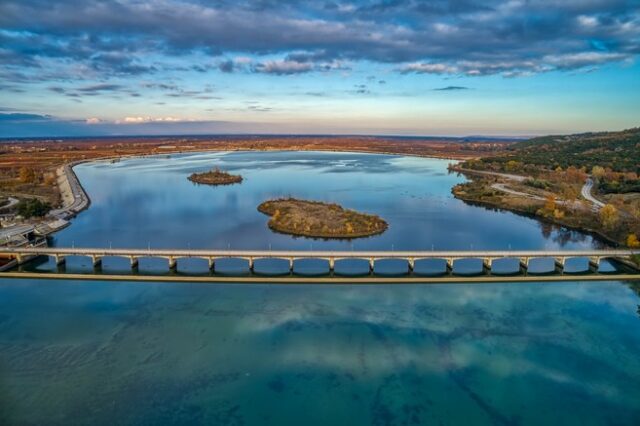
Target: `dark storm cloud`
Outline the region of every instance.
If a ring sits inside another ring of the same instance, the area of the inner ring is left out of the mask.
[[[227,59],[214,66],[198,66],[197,71],[205,72],[214,69],[224,72],[244,71],[282,75],[346,69],[345,62],[363,60],[394,64],[398,72],[479,76],[499,73],[511,77],[555,70],[571,70],[634,59],[640,52],[640,4],[636,1],[608,0],[570,0],[559,2],[548,0],[476,1],[472,0],[396,1],[311,2],[293,1],[230,1],[162,0],[138,1],[4,0],[0,4],[0,67],[6,72],[12,67],[39,67],[46,61],[74,62],[104,77],[155,73],[162,70],[162,65],[145,62],[147,57],[176,58],[195,52],[216,55],[241,54],[257,56],[280,55],[282,59],[257,59],[250,65]]]

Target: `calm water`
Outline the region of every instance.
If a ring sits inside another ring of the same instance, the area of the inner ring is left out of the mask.
[[[216,424],[227,425],[372,424],[636,424],[640,416],[640,346],[639,288],[618,282],[537,284],[338,286],[203,285],[3,280],[0,286],[0,424]],[[549,228],[527,218],[466,205],[450,197],[450,187],[463,179],[446,173],[447,161],[360,154],[286,152],[211,154],[151,158],[85,165],[76,169],[94,204],[55,239],[57,245],[133,247],[356,249],[580,248],[597,245],[588,235]],[[256,206],[267,198],[286,195],[338,202],[351,208],[382,215],[391,225],[384,235],[348,242],[313,240],[271,233]],[[191,173],[217,166],[245,176],[243,185],[220,187],[196,186],[185,179]],[[85,258],[71,258],[67,268],[72,270],[92,269]],[[126,262],[108,258],[104,270],[126,271]],[[166,264],[145,258],[140,271],[166,268]],[[197,274],[204,265],[185,261],[178,268]],[[56,268],[48,261],[37,266],[38,271]]]

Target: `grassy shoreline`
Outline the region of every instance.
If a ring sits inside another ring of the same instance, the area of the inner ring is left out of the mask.
[[[626,239],[631,229],[627,222],[622,221],[615,228],[607,229],[601,222],[598,214],[587,208],[567,208],[556,202],[554,206],[555,210],[549,209],[548,202],[500,193],[491,187],[494,181],[476,175],[467,182],[453,187],[451,191],[454,197],[467,203],[511,212],[535,219],[541,222],[562,227],[594,236],[600,241],[606,244],[617,247],[626,245]],[[553,214],[559,210],[563,214]]]

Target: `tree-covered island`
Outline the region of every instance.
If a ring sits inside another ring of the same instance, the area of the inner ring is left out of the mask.
[[[187,178],[194,183],[212,185],[229,185],[243,182],[243,177],[239,175],[234,175],[216,168],[207,172],[199,173],[193,173]]]

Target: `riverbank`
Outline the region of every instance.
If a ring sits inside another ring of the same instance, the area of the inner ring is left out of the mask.
[[[67,164],[60,167],[56,170],[57,182],[57,187],[59,191],[62,204],[61,206],[48,212],[45,217],[28,220],[24,220],[20,223],[3,228],[0,235],[3,244],[19,245],[28,244],[30,239],[29,236],[34,235],[41,238],[45,238],[56,232],[60,231],[70,225],[70,220],[80,212],[88,208],[90,204],[90,198],[82,186],[72,167],[87,161],[79,161]],[[41,239],[36,242],[41,243]]]
[[[455,197],[468,203],[517,213],[547,223],[586,233],[594,236],[606,244],[614,246],[625,246],[630,233],[638,232],[638,224],[629,217],[624,216],[618,217],[615,225],[606,222],[607,218],[595,207],[587,201],[563,200],[561,194],[520,192],[504,186],[510,183],[500,178],[502,174],[497,174],[473,171],[469,182],[457,185],[452,188],[452,193]],[[526,178],[518,180],[521,185]],[[466,172],[459,170],[453,170],[465,174]]]
[[[43,140],[10,140],[0,141],[0,191],[8,196],[20,193],[44,197],[55,206],[58,202],[55,186],[55,171],[64,164],[86,161],[181,153],[239,151],[314,151],[371,153],[413,156],[460,160],[483,157],[501,152],[514,141],[497,140],[466,140],[462,138],[409,138],[350,136],[229,136],[225,137],[144,137]],[[23,168],[26,175],[34,175],[27,181],[23,180],[21,173]]]

